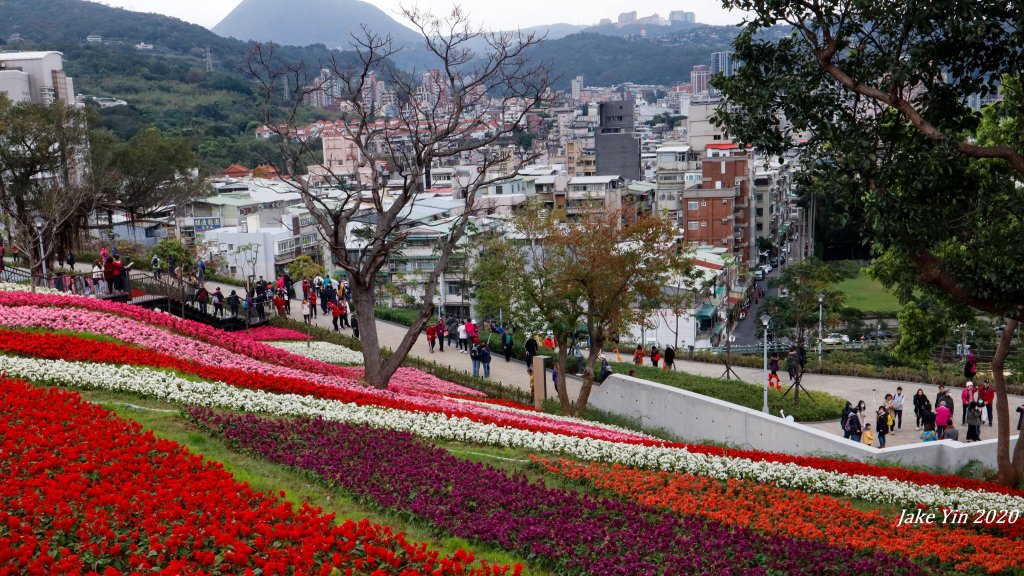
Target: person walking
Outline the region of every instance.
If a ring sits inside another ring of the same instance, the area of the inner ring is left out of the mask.
[[[797,354],[797,349],[795,346],[791,346],[787,355],[787,369],[790,382],[796,380],[799,367],[799,362]]]
[[[92,285],[94,293],[101,296],[104,292],[104,268],[99,260],[95,260],[92,269]]]
[[[983,414],[981,409],[980,402],[975,401],[970,404],[967,409],[967,418],[966,416],[967,431],[966,442],[976,441],[980,441],[981,426],[983,422]]]
[[[916,430],[921,430],[923,416],[925,412],[931,412],[931,402],[920,387],[913,397],[913,402],[916,424]]]
[[[329,301],[327,305],[330,311],[332,318],[333,330],[336,332],[340,332],[340,323],[341,309],[337,302]]]
[[[481,345],[479,343],[471,345],[469,353],[472,364],[472,372],[474,377],[479,377],[480,363],[480,349],[479,351]]]
[[[773,352],[769,359],[769,371],[768,384],[770,388],[774,388],[780,390],[782,389],[781,383],[777,373],[780,368],[779,357],[777,352]]]
[[[479,341],[479,330],[477,325],[471,319],[466,321],[466,329],[467,337],[469,341],[475,343]]]
[[[212,295],[212,300],[214,308],[214,313],[215,317],[222,318],[224,317],[224,296],[222,292],[220,287],[216,287],[214,292]]]
[[[968,409],[975,400],[975,391],[973,382],[967,381],[961,395],[963,413],[962,414],[962,425],[966,424]]]
[[[232,315],[232,316],[237,317],[239,313],[240,303],[240,298],[237,294],[233,289],[227,299],[227,302]]]
[[[524,344],[524,346],[526,357],[527,371],[532,374],[533,359],[536,355],[538,350],[538,344],[533,334],[529,334]]]
[[[151,268],[153,273],[156,280],[161,280],[160,257],[154,254],[151,261]]]
[[[485,379],[489,379],[490,373],[490,367],[492,356],[488,344],[484,342],[480,346],[479,353],[478,351],[480,362],[483,367],[483,376]]]
[[[425,332],[426,339],[428,343],[430,354],[434,353],[435,344],[436,336],[436,326],[433,324],[431,324],[426,327]]]
[[[666,370],[674,370],[675,349],[670,345],[666,345],[664,356],[664,364]]]
[[[446,323],[446,333],[448,341],[447,343],[449,347],[455,346],[457,348],[461,348],[458,346],[459,330],[459,324],[457,318],[450,315]]]
[[[443,352],[444,348],[446,332],[446,326],[443,319],[439,317],[438,321],[435,325],[435,332],[438,339],[439,352]]]
[[[469,353],[468,342],[468,333],[466,325],[468,323],[460,322],[458,328],[458,332],[460,353],[465,354]]]
[[[205,286],[201,284],[198,289],[196,293],[196,300],[198,303],[200,312],[204,314],[208,314],[208,304],[210,296],[208,291]]]
[[[650,356],[651,362],[653,367],[657,368],[659,366],[661,355],[657,345],[653,345],[650,352]]]
[[[314,320],[317,318],[317,301],[318,297],[317,290],[311,289],[308,295],[308,299],[310,307],[310,311],[311,319]]]
[[[502,344],[504,356],[506,363],[510,362],[514,346],[513,335],[511,329],[506,327],[506,329],[502,335]]]
[[[859,412],[855,409],[851,409],[847,416],[847,422],[845,430],[848,434],[847,438],[855,442],[860,442],[862,435],[862,427]]]
[[[985,379],[981,388],[978,393],[978,399],[983,403],[986,410],[988,424],[991,428],[993,419],[993,406],[995,399],[995,390],[991,383],[988,379]]]
[[[643,365],[644,351],[641,344],[637,344],[633,354],[633,363],[638,366]]]
[[[892,402],[895,421],[895,428],[893,432],[898,431],[902,429],[902,418],[905,402],[905,396],[901,386],[897,388],[896,394],[893,397]]]

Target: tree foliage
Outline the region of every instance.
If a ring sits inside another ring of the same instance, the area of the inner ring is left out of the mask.
[[[834,269],[817,259],[809,259],[785,267],[780,277],[771,281],[771,285],[787,291],[787,295],[768,299],[763,308],[772,318],[772,325],[778,331],[784,332],[788,331],[798,339],[807,337],[809,331],[816,333],[819,317],[819,296],[823,297],[820,307],[824,329],[834,325],[841,315],[846,295],[836,287],[839,277]]]
[[[864,2],[857,0],[726,0],[724,6],[752,12],[735,45],[737,57],[745,63],[734,77],[714,80],[727,99],[715,117],[735,139],[779,156],[797,145],[802,149],[807,193],[827,193],[842,200],[835,203],[864,209],[864,237],[887,262],[879,277],[908,303],[915,288],[925,295],[1010,319],[1007,332],[1024,316],[1024,207],[1024,159],[1019,128],[1020,94],[1016,80],[1024,57],[1024,14],[1019,3],[994,0],[923,2]],[[1008,451],[1009,426],[1003,374],[995,371],[1000,445],[997,451],[1001,480],[1013,485],[1024,475],[1024,444],[1018,443],[1012,468]],[[969,100],[994,94],[1002,83],[1007,103],[983,115],[968,107]],[[792,36],[776,41],[757,39],[758,31],[779,24],[792,26]],[[1009,351],[1005,332],[1001,350]]]

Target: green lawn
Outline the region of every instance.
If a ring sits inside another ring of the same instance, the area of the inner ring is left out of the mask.
[[[838,288],[846,294],[846,305],[860,310],[866,313],[895,314],[900,308],[897,298],[885,289],[880,282],[872,278],[862,269],[855,278],[844,280],[838,284]]]

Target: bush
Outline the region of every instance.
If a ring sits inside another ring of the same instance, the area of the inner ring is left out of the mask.
[[[419,314],[420,310],[411,308],[393,308],[377,307],[375,310],[376,319],[390,322],[404,326],[412,326]]]

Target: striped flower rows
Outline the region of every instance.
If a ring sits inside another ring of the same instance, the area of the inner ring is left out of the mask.
[[[695,453],[678,448],[623,443],[548,432],[536,432],[436,413],[408,411],[377,406],[363,406],[307,396],[268,393],[260,390],[241,390],[219,382],[191,381],[169,373],[137,367],[44,360],[32,358],[0,357],[0,368],[15,376],[41,382],[128,391],[163,400],[207,407],[286,416],[321,417],[328,420],[365,424],[378,428],[410,432],[422,437],[519,448],[540,452],[558,453],[587,461],[625,464],[631,467],[670,471],[682,471],[724,480],[731,478],[744,479],[812,492],[830,494],[904,507],[919,504],[935,508],[1007,510],[1024,508],[1024,499],[1019,496],[958,488],[951,489],[877,477],[845,474],[797,465]]]

